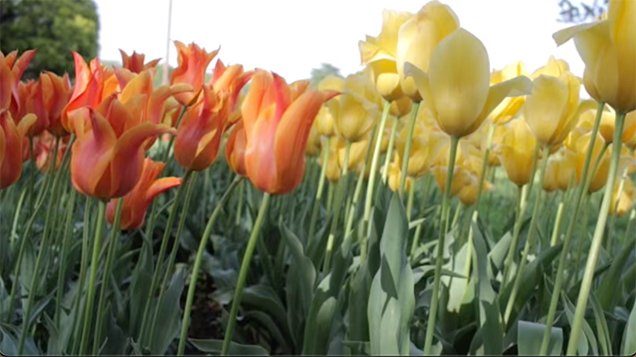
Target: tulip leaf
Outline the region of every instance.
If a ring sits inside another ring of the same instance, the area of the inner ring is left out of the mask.
[[[229,354],[234,355],[244,355],[267,356],[270,354],[261,345],[251,345],[241,344],[234,342],[230,342]],[[217,339],[197,339],[191,338],[187,340],[198,349],[203,352],[215,354],[220,354],[222,349],[223,340]]]
[[[625,327],[624,333],[622,341],[621,354],[625,356],[632,355],[636,354],[636,339],[633,337],[636,336],[636,302],[635,302],[630,313],[629,318]]]
[[[520,320],[517,324],[517,346],[519,355],[539,355],[545,329],[545,325],[543,324],[527,321]],[[548,348],[548,355],[554,355],[558,356],[562,354],[563,340],[563,330],[559,327],[552,327],[550,341]]]
[[[304,333],[302,354],[325,355],[328,351],[328,347],[333,317],[335,313],[336,299],[329,294],[330,279],[331,275],[329,273],[319,284],[314,296],[310,310],[306,321]]]
[[[613,258],[608,272],[604,277],[597,294],[601,307],[605,310],[611,311],[621,294],[616,294],[616,289],[619,284],[620,277],[624,270],[624,267],[628,259],[632,253],[632,250],[628,249],[623,249],[621,253],[617,257]]]
[[[154,329],[155,332],[149,344],[150,352],[153,354],[164,355],[172,341],[178,335],[181,318],[181,310],[179,307],[180,298],[185,284],[186,274],[184,269],[178,267],[171,280],[166,292],[164,293],[161,305],[155,307],[158,309],[156,321],[158,327]]]
[[[369,325],[370,349],[371,354],[383,354],[404,355],[410,353],[409,324],[415,307],[414,276],[406,252],[406,241],[408,230],[405,212],[398,195],[394,194],[391,200],[382,236],[380,242],[380,268],[376,273],[371,284],[367,310]]]

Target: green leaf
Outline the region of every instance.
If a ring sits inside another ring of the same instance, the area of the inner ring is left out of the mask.
[[[539,354],[545,328],[545,324],[543,324],[527,321],[519,320],[517,326],[517,337],[518,355],[537,355]],[[559,327],[552,327],[550,342],[548,349],[548,354],[560,356],[562,354],[563,340],[563,330]]]
[[[599,340],[602,355],[613,355],[612,351],[612,345],[608,326],[603,309],[600,304],[596,296],[593,292],[590,297],[590,303],[592,307],[593,311],[596,330],[596,334]]]
[[[492,247],[491,252],[488,252],[488,258],[492,265],[488,268],[493,268],[497,270],[492,272],[491,276],[496,276],[496,272],[502,271],[505,258],[508,252],[512,237],[509,231]]]
[[[380,250],[380,267],[375,275],[371,284],[367,310],[369,325],[370,349],[371,354],[379,354],[408,355],[410,351],[410,321],[415,307],[414,278],[406,252],[406,239],[408,235],[407,223],[402,203],[398,195],[394,194],[391,201],[384,226],[384,230],[379,244]]]
[[[629,319],[626,325],[623,337],[621,350],[621,354],[626,356],[630,355],[634,355],[636,352],[636,338],[633,337],[636,336],[636,303],[634,303],[630,314]]]
[[[303,342],[304,340],[302,354],[325,355],[328,351],[331,326],[336,305],[336,299],[329,294],[330,279],[331,275],[329,273],[319,284],[313,299],[305,327],[304,335]]]
[[[302,343],[304,324],[310,308],[314,293],[314,287],[316,279],[316,270],[311,259],[304,255],[303,247],[296,235],[284,225],[281,226],[282,236],[291,254],[291,264],[287,276],[286,294],[287,298],[287,317],[289,326],[292,333],[291,335],[295,345],[301,345]]]
[[[624,271],[625,264],[633,251],[632,249],[622,249],[622,251],[618,257],[612,259],[611,265],[600,286],[597,291],[599,302],[603,309],[606,310],[611,311],[621,296],[615,292],[619,283],[621,275]]]
[[[163,300],[158,307],[158,312],[156,322],[157,325],[154,331],[149,347],[152,354],[159,355],[165,354],[169,346],[178,334],[181,320],[180,297],[185,284],[186,274],[184,268],[178,267],[172,278],[168,287],[164,293]]]
[[[590,327],[588,323],[584,319],[583,324],[583,334],[579,340],[577,348],[578,355],[587,355],[590,348],[593,355],[598,355],[598,344],[593,332]],[[562,298],[565,312],[570,325],[572,325],[574,318],[574,313],[575,307],[565,294],[562,294]]]
[[[230,342],[229,354],[234,355],[246,355],[267,356],[270,354],[261,345],[249,345]],[[203,352],[210,353],[216,355],[220,354],[222,349],[223,340],[217,339],[194,339],[192,338],[187,340],[198,349]]]
[[[283,332],[289,335],[289,327],[287,321],[287,316],[283,304],[278,296],[269,285],[258,284],[244,288],[241,304],[267,313],[272,317]]]

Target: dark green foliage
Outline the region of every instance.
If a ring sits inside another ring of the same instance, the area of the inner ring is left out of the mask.
[[[91,0],[0,0],[0,50],[5,54],[17,49],[21,52],[30,49],[37,49],[37,53],[26,72],[23,78],[34,78],[43,70],[51,71],[61,75],[66,72],[73,76],[74,66],[71,51],[76,51],[86,58],[92,58],[96,56],[98,49],[98,37],[99,23],[96,4]]]

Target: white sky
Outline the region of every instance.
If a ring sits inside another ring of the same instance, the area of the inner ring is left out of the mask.
[[[398,0],[260,0],[173,0],[171,40],[179,40],[185,43],[195,42],[209,51],[221,47],[218,57],[228,64],[241,63],[247,69],[258,67],[274,71],[291,81],[309,77],[312,69],[320,66],[324,62],[338,67],[344,76],[361,69],[357,42],[364,39],[366,35],[377,36],[381,28],[383,8],[415,12],[428,1]],[[571,42],[558,48],[551,37],[552,33],[567,25],[555,21],[559,14],[558,0],[441,0],[451,6],[460,18],[460,25],[480,38],[488,50],[492,68],[496,69],[516,60],[523,60],[531,71],[544,64],[550,55],[567,60],[574,74],[582,75],[583,66]],[[119,48],[131,54],[133,50],[146,54],[146,59],[165,58],[169,0],[96,0],[100,19],[100,59],[120,61]],[[176,50],[171,42],[169,63],[176,66]]]

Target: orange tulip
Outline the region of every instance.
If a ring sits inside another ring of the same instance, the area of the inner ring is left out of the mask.
[[[75,110],[87,106],[93,109],[97,107],[103,100],[116,92],[119,88],[119,83],[113,71],[103,66],[97,58],[91,60],[89,66],[78,52],[73,52],[75,67],[75,82],[72,95],[68,103],[63,110],[61,120],[61,124],[67,132],[73,132],[73,121],[69,119],[69,115]]]
[[[183,117],[182,122],[178,129],[174,144],[174,153],[176,161],[183,167],[189,170],[200,171],[210,166],[217,156],[222,135],[228,127],[229,108],[226,104],[227,96],[219,95],[204,85],[202,96],[198,102],[188,108]]]
[[[6,110],[0,109],[0,189],[4,189],[17,181],[20,177],[22,169],[24,144],[28,129],[35,123],[36,119],[35,115],[31,114],[27,115],[16,125],[13,120],[10,112]]]
[[[51,72],[42,72],[39,78],[39,86],[43,109],[45,109],[43,115],[47,116],[48,125],[47,130],[56,136],[66,136],[68,133],[64,128],[61,121],[62,112],[65,106],[69,102],[72,92],[72,88],[67,74],[61,77]]]
[[[302,181],[305,165],[304,150],[312,124],[322,104],[337,93],[316,91],[308,87],[309,81],[301,81],[288,85],[281,76],[262,70],[255,70],[250,89],[243,102],[241,109],[246,136],[245,159],[245,166],[248,177],[257,188],[271,194],[283,194],[291,191]]]
[[[144,224],[147,208],[155,197],[169,189],[182,184],[182,179],[175,177],[167,177],[156,179],[164,168],[165,164],[160,162],[156,162],[146,157],[143,163],[143,167],[140,179],[131,191],[122,198],[123,202],[119,227],[122,230],[135,229],[140,227]],[[117,199],[111,199],[106,208],[106,217],[109,223],[113,224],[117,203]]]
[[[38,169],[43,172],[48,172],[51,167],[53,158],[53,154],[56,142],[59,138],[59,144],[57,156],[55,162],[55,169],[59,168],[62,162],[63,156],[68,147],[69,136],[63,137],[55,137],[46,130],[36,137],[35,146],[35,164]]]
[[[102,199],[108,199],[125,195],[135,186],[141,174],[144,156],[143,146],[146,141],[164,133],[175,131],[167,126],[146,122],[124,130],[125,119],[130,116],[130,112],[116,98],[111,101],[106,102],[96,110],[91,108],[81,108],[72,112],[71,119],[75,122],[77,139],[72,148],[71,157],[71,174],[73,185],[79,192]]]
[[[155,59],[148,62],[144,64],[145,58],[145,54],[139,54],[133,51],[132,55],[128,55],[127,53],[120,49],[120,53],[122,58],[122,67],[125,68],[134,73],[140,73],[145,70],[150,69],[155,69],[160,59]]]
[[[218,54],[218,49],[209,53],[204,49],[193,43],[186,45],[179,41],[174,41],[178,51],[178,67],[171,73],[171,84],[185,83],[191,86],[193,92],[185,92],[174,96],[183,105],[191,105],[193,101],[199,93],[204,83],[206,70],[210,62]]]
[[[228,164],[238,175],[245,176],[247,175],[245,164],[245,157],[246,135],[242,119],[232,129],[226,143],[225,152],[226,160]]]
[[[17,57],[18,51],[13,51],[5,56],[0,50],[0,110],[12,107],[19,106],[18,89],[18,84],[24,72],[35,55],[37,50],[30,50],[23,52],[21,56]],[[19,110],[19,107],[13,110]]]

